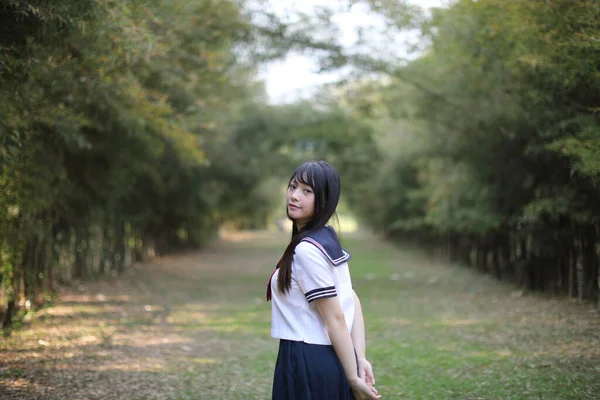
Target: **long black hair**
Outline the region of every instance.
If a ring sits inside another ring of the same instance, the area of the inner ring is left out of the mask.
[[[286,293],[291,287],[292,261],[295,249],[302,239],[311,233],[323,228],[332,217],[337,217],[336,210],[339,201],[341,189],[340,181],[338,173],[331,165],[324,161],[308,161],[298,167],[294,172],[290,179],[288,186],[294,179],[298,182],[310,186],[314,194],[314,213],[312,218],[299,230],[295,221],[287,214],[289,219],[293,221],[292,235],[291,240],[279,262],[278,289],[281,293]]]

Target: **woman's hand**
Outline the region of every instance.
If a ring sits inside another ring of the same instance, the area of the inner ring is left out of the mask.
[[[371,386],[370,386],[364,381],[359,377],[355,379],[350,381],[350,384],[354,398],[355,400],[376,399],[380,399],[382,395],[378,395],[376,390]]]
[[[375,380],[373,372],[371,363],[366,359],[362,358],[363,359],[358,359],[358,366],[359,376],[372,390],[374,394],[377,394],[377,390],[374,388]]]
[[[375,396],[378,393],[374,386],[375,384],[375,380],[374,376],[370,362],[363,358],[358,360],[358,365],[359,375],[360,379],[364,381],[371,390]]]

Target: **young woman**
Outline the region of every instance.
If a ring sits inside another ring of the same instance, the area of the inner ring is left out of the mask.
[[[374,387],[375,381],[371,365],[365,358],[365,332],[361,304],[352,286],[347,262],[351,256],[341,247],[335,230],[326,224],[334,216],[340,195],[340,183],[338,175],[334,168],[324,161],[310,161],[298,167],[290,180],[287,192],[287,217],[293,221],[292,238],[267,285],[267,300],[272,299],[272,337],[280,339],[279,352],[275,368],[272,400],[345,400],[376,399],[381,398]]]

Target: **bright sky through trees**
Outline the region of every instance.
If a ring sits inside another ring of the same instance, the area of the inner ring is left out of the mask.
[[[340,73],[317,73],[318,67],[316,60],[308,56],[291,53],[283,60],[271,63],[261,69],[260,78],[265,81],[267,94],[271,103],[291,102],[300,97],[309,96],[317,86],[334,81],[340,78]],[[340,29],[341,35],[340,42],[346,46],[351,46],[357,39],[356,28],[363,27],[382,27],[381,18],[368,12],[368,7],[363,4],[356,4],[348,11],[337,14],[333,19]],[[274,10],[282,15],[288,10],[297,10],[308,13],[317,6],[337,8],[343,3],[339,0],[268,0]],[[410,0],[411,3],[417,4],[424,8],[439,7],[446,5],[448,0]]]

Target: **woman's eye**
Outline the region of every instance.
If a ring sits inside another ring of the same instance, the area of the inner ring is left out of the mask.
[[[308,189],[304,189],[304,193],[307,194],[312,193],[312,191]]]

